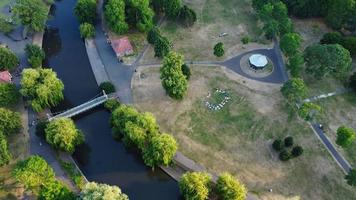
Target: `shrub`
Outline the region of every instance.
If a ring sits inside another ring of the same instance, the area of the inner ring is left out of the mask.
[[[107,100],[104,104],[104,107],[108,110],[112,112],[113,111],[121,105],[121,103],[116,99],[111,99]]]
[[[0,47],[0,70],[9,70],[13,69],[19,64],[19,60],[15,54],[9,49],[4,47]]]
[[[244,44],[248,44],[251,40],[252,39],[248,36],[244,36],[241,40],[242,43]]]
[[[210,190],[210,184],[211,178],[209,174],[202,172],[188,172],[184,174],[179,182],[179,188],[181,193],[185,199],[190,200],[204,200],[208,199],[209,194]]]
[[[289,153],[287,150],[282,150],[284,151],[281,151],[279,155],[279,159],[282,161],[288,161],[291,157],[290,151]]]
[[[81,37],[85,39],[89,38],[93,38],[95,35],[95,28],[92,24],[84,22],[84,23],[81,24],[79,28],[80,29],[80,33]]]
[[[297,157],[303,154],[303,148],[300,146],[296,146],[294,147],[293,147],[292,151],[292,155],[293,157]]]
[[[337,130],[337,135],[336,144],[337,144],[345,148],[349,147],[352,144],[356,137],[356,131],[353,129],[348,127],[342,126],[340,126]]]
[[[38,200],[76,200],[76,198],[75,194],[71,191],[62,183],[56,180],[55,181],[51,181],[46,183],[45,184],[41,189],[39,193]]]
[[[0,32],[2,32],[6,34],[6,33],[10,33],[13,30],[14,26],[9,22],[5,16],[1,15],[0,16]]]
[[[225,173],[224,173],[220,176],[219,177],[216,185],[218,194],[221,199],[222,200],[245,200],[247,195],[247,190],[245,186],[238,180],[234,178],[231,174]]]
[[[86,22],[88,23],[92,23],[92,25],[95,21],[97,13],[96,12],[97,8],[97,4],[96,0],[78,0],[74,10],[75,15],[77,16],[81,24],[82,23]]]
[[[293,137],[289,136],[284,139],[284,143],[285,147],[289,147],[293,146],[294,142]]]
[[[105,91],[106,94],[108,94],[116,92],[115,86],[110,82],[104,82],[102,83],[101,83],[99,87],[101,91],[102,90]]]
[[[31,44],[27,44],[25,48],[26,53],[28,57],[28,61],[31,65],[31,66],[35,68],[40,67],[42,66],[42,62],[45,58],[45,53],[42,49],[42,48],[37,45]]]
[[[356,55],[356,36],[351,36],[349,37],[345,37],[341,43],[343,47],[347,49],[347,51],[348,49],[351,55]]]
[[[282,140],[278,139],[274,141],[272,145],[273,149],[275,149],[277,151],[281,151],[284,147]]]
[[[348,184],[352,186],[356,186],[356,171],[355,169],[351,169],[351,172],[350,170],[349,174],[346,175],[345,178],[346,179]]]
[[[4,83],[0,83],[0,107],[7,107],[16,104],[20,95],[20,94],[17,89],[15,85],[14,84]]]
[[[320,41],[321,44],[341,44],[342,39],[342,35],[338,32],[332,32],[328,33],[325,33]]]
[[[217,43],[214,47],[214,55],[218,57],[222,57],[223,56],[225,52],[224,50],[224,46],[222,42]]]
[[[11,159],[11,157],[12,157],[8,147],[8,143],[5,136],[4,135],[0,130],[0,167],[8,164]]]
[[[187,27],[191,26],[196,22],[197,18],[196,14],[194,10],[185,5],[180,8],[178,19],[183,25]]]
[[[125,21],[125,1],[121,0],[108,0],[107,4],[105,6],[104,14],[106,22],[108,25],[115,33],[122,34],[127,32],[129,28],[128,24]]]
[[[105,184],[101,184],[93,182],[88,182],[84,187],[80,194],[80,198],[78,199],[87,200],[99,200],[103,199],[112,200],[129,200],[129,199],[126,194],[122,193],[122,192],[120,188],[116,186],[112,186]]]
[[[18,133],[22,127],[22,123],[21,118],[19,113],[11,111],[11,110],[4,108],[0,108],[0,131],[1,131],[7,136],[16,133]]]
[[[188,65],[187,64],[183,64],[182,67],[182,71],[185,76],[187,80],[189,80],[191,75],[191,71]]]
[[[299,108],[298,113],[300,117],[307,121],[310,121],[317,117],[320,111],[321,111],[321,107],[319,105],[309,102],[305,102],[307,103],[303,103],[301,107]]]

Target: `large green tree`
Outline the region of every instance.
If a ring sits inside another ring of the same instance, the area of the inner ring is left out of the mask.
[[[31,156],[25,160],[21,161],[18,162],[12,173],[17,181],[23,184],[26,188],[31,189],[44,185],[44,184],[49,182],[54,181],[55,177],[54,171],[42,157],[35,155],[36,156]]]
[[[38,196],[38,200],[75,200],[77,199],[74,193],[68,189],[68,187],[62,183],[56,180],[54,181],[50,181],[45,183],[43,187],[41,188]]]
[[[19,63],[19,59],[17,57],[10,49],[0,46],[0,70],[10,70],[15,68]]]
[[[179,20],[183,25],[187,27],[191,26],[197,21],[197,17],[195,11],[187,6],[185,5],[182,7],[181,8],[179,14]]]
[[[280,47],[284,54],[289,57],[295,55],[299,50],[302,40],[301,36],[297,33],[288,33],[284,35],[283,35],[280,41]]]
[[[247,190],[245,186],[238,180],[234,178],[231,174],[227,173],[223,173],[223,174],[219,176],[216,186],[219,197],[220,195],[221,200],[245,200],[247,195]]]
[[[150,7],[150,1],[148,0],[127,0],[126,3],[126,17],[129,24],[135,25],[138,30],[142,32],[146,32],[153,28],[153,19],[154,13]]]
[[[184,60],[183,56],[179,54],[174,52],[170,52],[163,60],[163,64],[160,70],[160,76],[162,85],[165,89],[169,96],[170,96],[176,99],[182,99],[185,94],[187,90],[187,81],[182,71],[182,65],[184,64]]]
[[[42,62],[45,58],[45,53],[42,49],[42,48],[37,45],[33,44],[27,44],[25,50],[28,57],[28,61],[31,65],[32,67],[37,68],[35,67],[40,67],[42,66]]]
[[[328,0],[327,3],[327,10],[325,13],[325,20],[328,25],[334,29],[340,29],[343,27],[347,20],[349,16],[349,14],[355,6],[356,4],[354,0]]]
[[[188,172],[184,174],[179,182],[179,188],[181,193],[186,200],[205,200],[209,197],[211,177],[210,175],[204,172]]]
[[[326,44],[324,45],[320,44],[316,44],[306,48],[304,52],[304,58],[306,62],[306,68],[307,72],[312,74],[315,78],[320,79],[326,76],[331,75],[339,79],[344,79],[351,70],[351,66],[352,60],[349,51],[340,45],[336,44]]]
[[[104,14],[106,22],[111,29],[115,32],[119,34],[122,34],[127,32],[129,27],[125,20],[126,19],[125,12],[125,1],[123,0],[108,0],[107,4],[105,6]]]
[[[307,87],[302,79],[298,78],[293,78],[289,80],[282,86],[281,91],[282,95],[291,103],[296,103],[304,99],[307,95],[308,90]]]
[[[96,13],[97,7],[97,1],[95,0],[78,0],[76,5],[74,9],[74,11],[80,22],[81,23],[85,23],[85,22],[93,24],[95,22],[97,15],[97,11]]]
[[[337,129],[337,135],[336,144],[337,144],[345,148],[349,147],[352,144],[356,137],[356,131],[354,129],[344,126],[342,126]]]
[[[61,80],[57,78],[56,73],[51,69],[44,69],[38,68],[40,69],[24,69],[22,73],[21,88],[20,92],[24,96],[28,98],[31,102],[32,107],[35,111],[39,112],[46,108],[58,105],[59,102],[63,100],[64,96],[63,95],[64,86]]]
[[[181,9],[182,5],[182,1],[180,0],[165,0],[164,3],[164,7],[165,13],[169,18],[174,19],[178,17],[180,9]]]
[[[166,56],[170,51],[172,46],[170,42],[166,37],[162,36],[161,36],[157,38],[154,43],[154,47],[155,57],[162,58]]]
[[[178,147],[176,142],[174,138],[170,135],[163,133],[152,137],[147,147],[147,148],[144,149],[143,154],[143,158],[146,165],[151,167],[153,168],[156,166],[162,165],[167,166],[171,163],[173,158],[176,153]]]
[[[18,133],[22,127],[22,124],[20,114],[16,112],[14,112],[8,109],[4,108],[0,108],[0,131],[4,133],[7,136],[16,133]]]
[[[15,85],[14,84],[6,83],[0,83],[0,107],[5,107],[16,104],[18,100],[20,95]]]
[[[129,199],[127,195],[123,193],[122,192],[120,188],[116,186],[112,186],[105,184],[101,184],[93,182],[88,182],[84,187],[80,194],[80,199],[83,200],[127,200]]]
[[[6,138],[4,134],[3,134],[1,130],[0,133],[0,167],[5,165],[8,164],[11,159],[11,157],[12,157],[8,147],[8,143]]]
[[[65,118],[59,118],[50,122],[47,126],[45,130],[46,141],[51,145],[56,148],[60,150],[72,153],[74,152],[76,146],[84,142],[84,136],[82,132],[76,128],[75,124],[74,123],[71,119]]]
[[[147,34],[147,39],[148,43],[153,44],[159,39],[160,36],[161,38],[161,34],[160,31],[158,27],[153,27]]]
[[[13,12],[16,17],[18,17],[23,25],[27,26],[33,30],[39,32],[39,31],[43,31],[45,27],[45,24],[48,18],[48,10],[47,6],[44,2],[43,0],[17,0],[15,5],[13,9]]]
[[[303,55],[299,52],[298,52],[290,57],[289,57],[288,61],[287,68],[292,76],[293,77],[299,77],[303,69],[304,63],[304,59]]]

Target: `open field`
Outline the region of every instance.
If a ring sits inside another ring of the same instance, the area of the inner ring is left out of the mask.
[[[223,42],[225,47],[225,56],[218,59],[222,60],[232,56],[240,54],[250,49],[257,48],[262,48],[267,46],[258,43],[270,43],[264,39],[264,38],[256,16],[255,15],[251,6],[251,0],[185,0],[184,3],[194,9],[197,14],[197,22],[193,27],[186,28],[173,21],[165,21],[161,26],[161,33],[165,36],[173,43],[173,50],[183,54],[187,60],[217,60],[217,59],[213,54],[213,48],[216,43]],[[141,65],[159,61],[154,58],[154,52],[151,46],[141,62]],[[248,35],[254,42],[247,45],[242,45],[241,38]],[[228,35],[224,37],[219,37],[219,33],[227,33]]]
[[[135,106],[142,111],[148,111],[154,113],[161,127],[165,131],[174,135],[180,145],[179,149],[189,157],[206,167],[210,171],[217,174],[225,171],[229,171],[239,178],[248,186],[249,190],[263,199],[318,199],[322,200],[329,199],[353,199],[356,193],[352,188],[345,183],[342,172],[308,126],[303,122],[295,118],[289,120],[283,108],[278,85],[270,85],[246,79],[226,69],[218,67],[202,67],[194,66],[187,96],[183,101],[174,101],[166,96],[159,79],[158,68],[140,68],[133,79],[133,86]],[[297,144],[302,145],[306,152],[301,157],[287,162],[279,161],[277,155],[270,147],[272,139],[282,138],[292,134]],[[216,88],[225,89],[231,98],[220,111],[211,111],[205,105],[205,101],[210,101],[207,93],[213,94]],[[274,192],[267,192],[271,187]]]

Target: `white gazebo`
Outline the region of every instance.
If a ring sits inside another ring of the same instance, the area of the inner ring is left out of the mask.
[[[265,58],[267,57],[261,54],[254,54],[250,56],[249,59],[250,66],[254,69],[262,69],[267,66],[268,62],[267,58]]]

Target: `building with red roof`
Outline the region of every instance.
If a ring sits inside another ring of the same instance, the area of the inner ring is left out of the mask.
[[[1,71],[0,74],[0,83],[11,83],[12,81],[12,75],[8,72],[10,71]]]
[[[112,40],[111,43],[111,45],[116,54],[116,56],[119,58],[123,58],[121,57],[126,56],[132,54],[133,54],[133,48],[127,36],[116,40]]]

